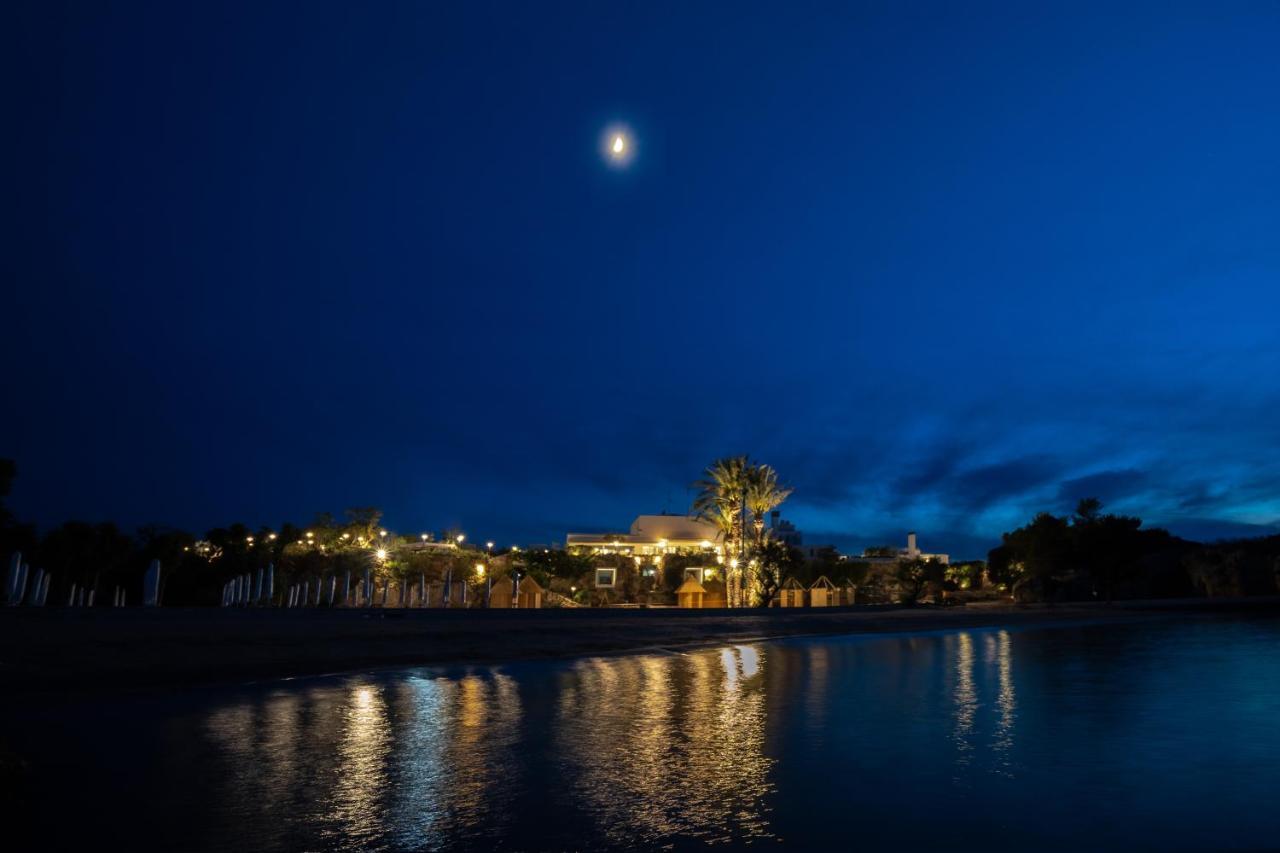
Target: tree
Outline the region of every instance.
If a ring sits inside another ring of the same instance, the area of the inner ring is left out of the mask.
[[[779,485],[777,473],[771,466],[752,463],[746,455],[717,459],[706,469],[704,478],[694,484],[698,491],[692,506],[692,515],[715,524],[720,531],[729,567],[726,588],[730,606],[744,606],[746,602],[747,573],[749,565],[747,557],[746,513],[752,513],[756,534],[754,540],[757,547],[764,543],[764,520],[767,513],[782,503],[793,491]]]
[[[901,560],[894,566],[893,577],[899,587],[902,603],[915,604],[930,586],[941,584],[945,578],[945,565],[934,557]]]
[[[17,523],[3,501],[9,494],[17,472],[16,464],[11,459],[0,459],[0,558],[7,560],[9,554],[20,551],[28,554],[37,546],[38,540],[37,531],[33,525]]]
[[[726,548],[731,549],[738,541],[741,529],[741,516],[747,490],[749,462],[747,456],[734,456],[715,460],[706,470],[704,478],[694,484],[698,491],[692,506],[692,514],[696,517],[716,524],[722,531]]]
[[[799,574],[805,564],[803,554],[799,549],[776,540],[766,538],[756,546],[753,552],[753,559],[755,566],[755,587],[758,606],[768,607],[779,590],[784,579]]]
[[[346,510],[348,532],[368,543],[373,543],[378,541],[381,528],[382,511],[375,507],[353,507]]]
[[[746,506],[752,515],[757,545],[763,543],[765,516],[785,501],[794,490],[780,485],[776,471],[766,463],[747,467],[745,497]]]

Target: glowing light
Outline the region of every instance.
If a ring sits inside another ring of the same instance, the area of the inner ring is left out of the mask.
[[[379,549],[375,552],[375,556],[380,560],[385,560],[387,556],[387,551],[384,549]]]
[[[460,545],[464,542],[465,538],[465,534],[458,534],[455,538],[456,543]]]
[[[428,539],[428,534],[424,533],[422,534],[421,535],[421,540],[425,543]]]
[[[491,550],[494,546],[495,543],[493,541],[489,541],[487,542],[486,543],[486,548]]]
[[[387,532],[385,529],[381,530],[379,535],[382,537],[386,537],[387,536]]]
[[[703,540],[699,543],[701,548],[708,549],[712,547],[711,541]]]
[[[476,574],[481,577],[483,577],[486,570],[486,566],[482,563],[476,563],[475,568]]]
[[[605,129],[601,139],[601,153],[609,164],[615,167],[622,167],[628,165],[634,157],[636,147],[634,138],[627,127],[620,125],[613,125]]]

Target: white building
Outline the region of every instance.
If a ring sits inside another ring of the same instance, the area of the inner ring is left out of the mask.
[[[906,548],[898,549],[895,555],[872,555],[864,551],[863,555],[855,559],[873,564],[880,563],[894,563],[904,560],[920,559],[935,560],[944,564],[949,564],[949,555],[945,554],[921,552],[917,544],[917,535],[914,531],[907,534],[907,543]]]
[[[566,550],[595,553],[614,553],[642,556],[701,551],[714,552],[721,539],[721,532],[712,524],[686,515],[639,515],[630,527],[629,533],[582,534],[569,532],[566,537]]]

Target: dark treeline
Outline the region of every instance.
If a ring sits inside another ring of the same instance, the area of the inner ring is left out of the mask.
[[[41,534],[34,525],[19,523],[4,504],[17,471],[13,461],[0,459],[0,558],[6,561],[20,551],[25,562],[52,575],[48,604],[64,603],[71,587],[97,591],[97,604],[111,603],[116,586],[127,592],[129,603],[140,603],[144,573],[153,558],[162,564],[161,597],[165,605],[211,605],[219,603],[222,587],[228,580],[273,565],[276,571],[276,599],[287,585],[348,572],[358,579],[368,568],[382,578],[427,576],[435,580],[450,566],[471,565],[476,553],[460,549],[441,558],[425,556],[413,561],[373,558],[379,547],[392,547],[401,538],[385,539],[380,528],[381,513],[375,508],[350,508],[341,521],[321,512],[306,528],[289,522],[273,529],[234,524],[205,531],[203,535],[157,526],[145,526],[129,534],[112,523],[66,522]]]
[[[1026,525],[1002,535],[1002,544],[989,552],[988,561],[944,564],[908,559],[877,566],[830,550],[809,555],[770,539],[756,549],[764,604],[772,600],[784,579],[795,578],[806,585],[821,577],[857,585],[859,602],[909,602],[965,595],[1011,595],[1019,601],[1066,601],[1280,594],[1280,535],[1203,544],[1183,539],[1159,528],[1143,528],[1140,518],[1104,513],[1097,499],[1085,499],[1069,517],[1040,513]],[[449,570],[459,577],[479,559],[497,555],[468,550],[414,554],[395,548],[403,537],[383,538],[378,509],[349,509],[342,521],[321,513],[306,527],[287,523],[274,530],[235,524],[196,534],[152,525],[129,533],[110,523],[68,522],[40,534],[34,525],[18,522],[5,503],[17,471],[14,462],[0,458],[0,558],[21,551],[26,562],[53,575],[49,603],[62,601],[71,585],[98,591],[102,603],[116,586],[128,591],[131,603],[139,599],[145,569],[153,558],[162,561],[162,600],[169,605],[215,605],[227,580],[274,564],[278,586],[350,572],[359,577],[370,565],[379,577],[437,580]],[[630,558],[572,554],[559,550],[520,552],[518,563],[542,584],[584,604],[642,600],[642,578]],[[705,556],[670,555],[652,588],[674,590],[688,567],[705,564]],[[615,564],[619,568],[617,588],[604,593],[589,589],[594,567]],[[371,551],[384,546],[394,549],[385,559],[371,560]],[[450,542],[456,530],[439,537]]]
[[[987,580],[1010,591],[1019,601],[1071,601],[1206,596],[1210,597],[1268,595],[1280,593],[1280,535],[1202,544],[1179,538],[1160,528],[1144,528],[1138,517],[1102,513],[1102,504],[1093,498],[1082,500],[1071,517],[1040,513],[1026,525],[1003,535],[1001,545],[988,553]]]

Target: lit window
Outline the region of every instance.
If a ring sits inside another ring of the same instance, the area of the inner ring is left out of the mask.
[[[617,570],[614,568],[597,567],[596,572],[596,588],[613,588],[615,584]]]

